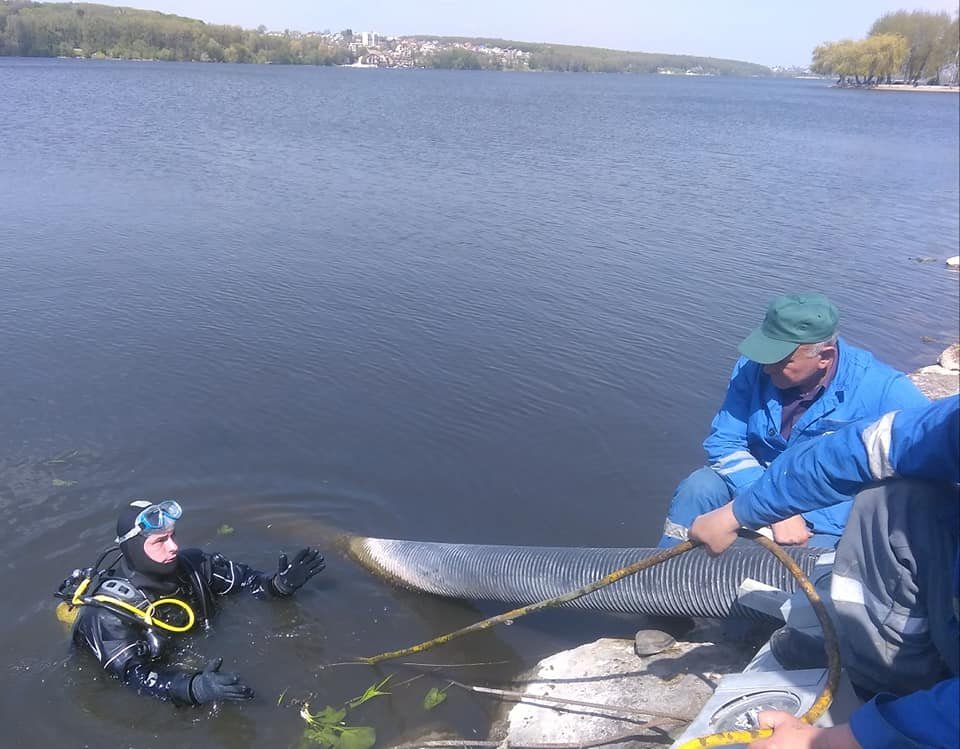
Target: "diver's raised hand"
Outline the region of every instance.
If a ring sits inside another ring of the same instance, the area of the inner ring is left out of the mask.
[[[325,561],[317,549],[306,547],[297,553],[292,562],[288,562],[287,554],[281,554],[279,558],[278,572],[272,580],[274,588],[282,596],[289,596],[305,584],[312,577],[322,571],[325,567]]]
[[[189,688],[190,696],[194,703],[198,705],[221,700],[241,701],[251,699],[254,695],[253,690],[247,685],[242,682],[238,673],[220,672],[223,658],[216,658],[207,663],[203,671],[195,674],[191,680]]]

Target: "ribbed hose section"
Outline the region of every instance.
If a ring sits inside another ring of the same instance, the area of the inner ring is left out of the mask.
[[[587,585],[616,570],[657,553],[657,548],[576,548],[475,545],[354,537],[348,542],[351,555],[365,567],[401,586],[446,597],[524,604],[535,603]],[[698,548],[619,581],[564,605],[587,609],[654,615],[724,618],[730,616],[764,618],[761,613],[737,603],[737,590],[746,577],[791,593],[797,588],[794,578],[774,556],[756,544],[740,538],[724,554],[714,557]],[[788,553],[809,576],[823,549],[787,548]]]

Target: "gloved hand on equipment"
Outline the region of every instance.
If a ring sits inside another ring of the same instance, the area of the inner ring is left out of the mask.
[[[202,671],[194,675],[190,682],[189,691],[193,702],[198,705],[221,700],[241,701],[251,699],[254,695],[253,690],[241,681],[239,675],[235,673],[221,673],[219,670],[222,664],[222,658],[217,658],[210,661]]]
[[[286,554],[280,554],[278,572],[272,579],[273,586],[279,595],[288,596],[304,585],[310,578],[322,571],[325,567],[325,561],[317,549],[308,547],[299,551],[292,561],[288,563]]]

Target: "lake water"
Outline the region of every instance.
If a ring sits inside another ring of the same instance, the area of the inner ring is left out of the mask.
[[[759,321],[768,298],[784,290],[821,289],[841,306],[843,334],[903,370],[930,363],[958,333],[958,281],[943,260],[958,253],[958,96],[838,91],[822,81],[339,69],[0,59],[0,513],[0,569],[5,571],[0,699],[5,746],[296,746],[301,727],[294,700],[338,704],[390,672],[401,682],[417,673],[395,667],[319,666],[409,645],[497,611],[396,591],[359,569],[329,546],[335,532],[450,541],[593,546],[654,545],[674,485],[703,459],[700,444],[722,396],[738,341]],[[190,640],[185,659],[222,655],[258,690],[259,699],[241,707],[183,711],[124,690],[70,651],[51,596],[61,579],[112,540],[117,507],[130,498],[173,496],[186,507],[178,538],[270,570],[279,551],[314,542],[328,550],[329,570],[290,603],[229,599],[212,634]],[[631,635],[635,620],[570,612],[538,615],[424,656],[438,663],[507,662],[452,671],[454,678],[497,686],[545,653],[604,634]],[[425,690],[447,682],[426,676],[359,710],[355,722],[376,725],[385,742],[431,723],[473,737],[482,734],[495,703],[458,692],[431,714],[419,707]]]

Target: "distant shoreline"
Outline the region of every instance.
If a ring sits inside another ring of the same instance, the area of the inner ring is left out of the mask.
[[[269,31],[264,25],[252,30],[157,12],[87,3],[29,2],[0,3],[0,56],[109,58],[264,64],[345,65],[357,62],[382,68],[425,68],[467,70],[520,70],[604,73],[655,73],[667,71],[680,75],[770,76],[773,71],[766,66],[750,62],[685,54],[647,53],[576,45],[518,41],[480,37],[416,35],[385,36],[369,31],[354,34],[349,28],[342,31]]]
[[[867,87],[868,89],[882,91],[919,92],[948,93],[960,93],[960,86],[921,85],[899,84],[878,84]]]

